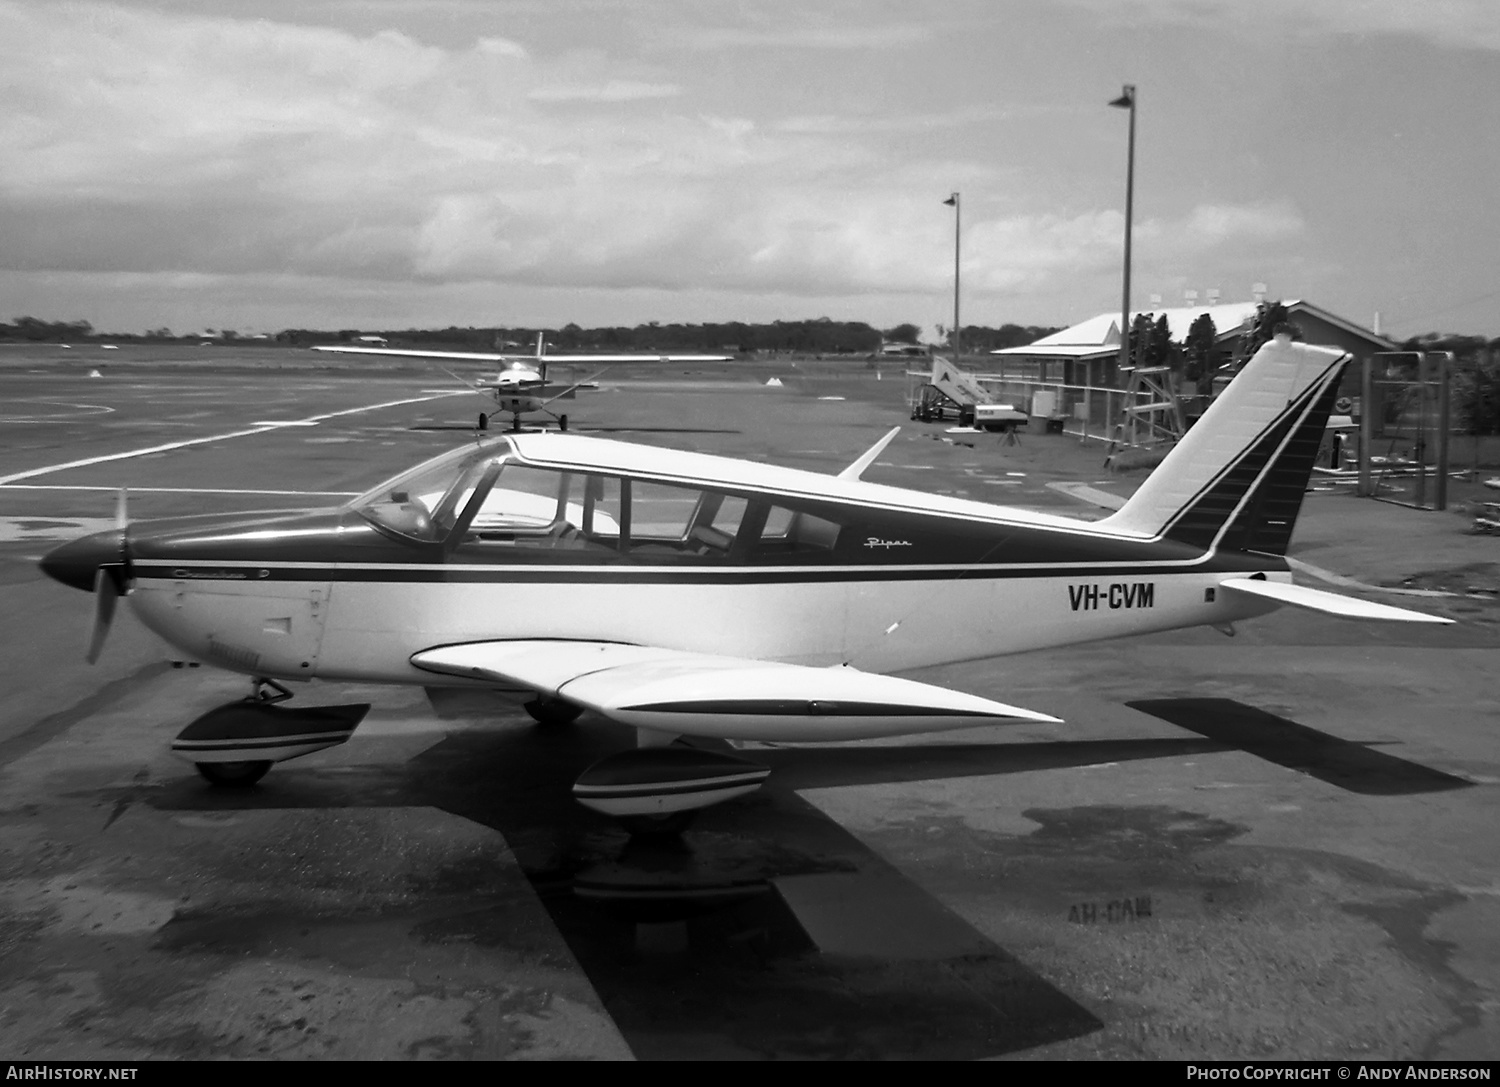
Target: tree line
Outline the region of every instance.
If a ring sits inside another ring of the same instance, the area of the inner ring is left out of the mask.
[[[854,355],[875,353],[883,343],[919,344],[921,329],[909,323],[881,329],[864,322],[838,321],[825,318],[764,323],[737,322],[686,324],[650,322],[633,326],[582,327],[572,322],[559,329],[528,327],[450,327],[442,329],[327,330],[289,329],[276,335],[279,342],[296,345],[354,341],[363,336],[377,335],[394,344],[446,345],[460,351],[531,351],[540,333],[551,351],[570,352],[590,351],[684,353]],[[961,339],[965,351],[986,351],[996,347],[1023,345],[1051,332],[1054,328],[1008,324],[999,327],[965,326]]]
[[[1305,337],[1281,301],[1260,303],[1247,329],[1236,340],[1220,344],[1213,320],[1207,312],[1197,316],[1180,343],[1173,340],[1167,316],[1143,313],[1135,316],[1130,333],[1130,355],[1138,367],[1167,367],[1182,383],[1200,394],[1210,394],[1215,375],[1234,369],[1280,332],[1289,333],[1295,341]],[[1409,338],[1396,346],[1403,352],[1452,352],[1453,362],[1450,371],[1450,399],[1454,426],[1472,434],[1500,434],[1500,338],[1429,333]]]

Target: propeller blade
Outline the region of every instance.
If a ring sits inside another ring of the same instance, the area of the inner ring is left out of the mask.
[[[109,632],[120,594],[120,590],[113,571],[101,565],[96,574],[94,589],[96,606],[92,633],[86,659],[90,665],[97,662]]]
[[[579,388],[590,384],[609,371],[613,367],[606,367],[583,381],[574,383],[562,391],[543,402],[543,407],[558,399],[562,398]]]
[[[122,487],[118,491],[115,510],[115,524],[117,528],[124,529],[128,526],[127,505],[127,488]]]

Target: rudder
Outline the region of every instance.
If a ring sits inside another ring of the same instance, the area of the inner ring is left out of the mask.
[[[1291,342],[1289,338],[1280,337],[1263,346],[1125,505],[1100,525],[1138,535],[1170,539],[1205,549],[1239,550],[1278,555],[1285,553],[1345,367],[1351,356],[1339,350]]]

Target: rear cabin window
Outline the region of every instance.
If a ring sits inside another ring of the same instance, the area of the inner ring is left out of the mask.
[[[796,511],[785,507],[771,506],[767,512],[766,518],[753,551],[754,556],[761,560],[782,558],[804,560],[814,557],[831,555],[836,549],[842,528],[838,523],[805,511]]]

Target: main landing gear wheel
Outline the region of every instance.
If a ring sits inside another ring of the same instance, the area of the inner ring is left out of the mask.
[[[568,429],[568,419],[567,415],[561,415],[559,418],[559,428],[561,432],[566,432]]]
[[[583,708],[561,699],[539,697],[523,703],[523,708],[537,723],[545,725],[562,725],[571,723],[579,717]]]
[[[477,429],[482,430],[488,430],[489,416],[484,413],[479,413],[478,418]]]
[[[246,761],[242,762],[201,762],[194,764],[202,777],[215,786],[227,788],[247,788],[256,784],[267,774],[273,765],[272,761]]]
[[[644,815],[618,816],[618,823],[630,836],[647,838],[675,836],[684,832],[692,822],[698,810],[684,810],[680,811]]]

